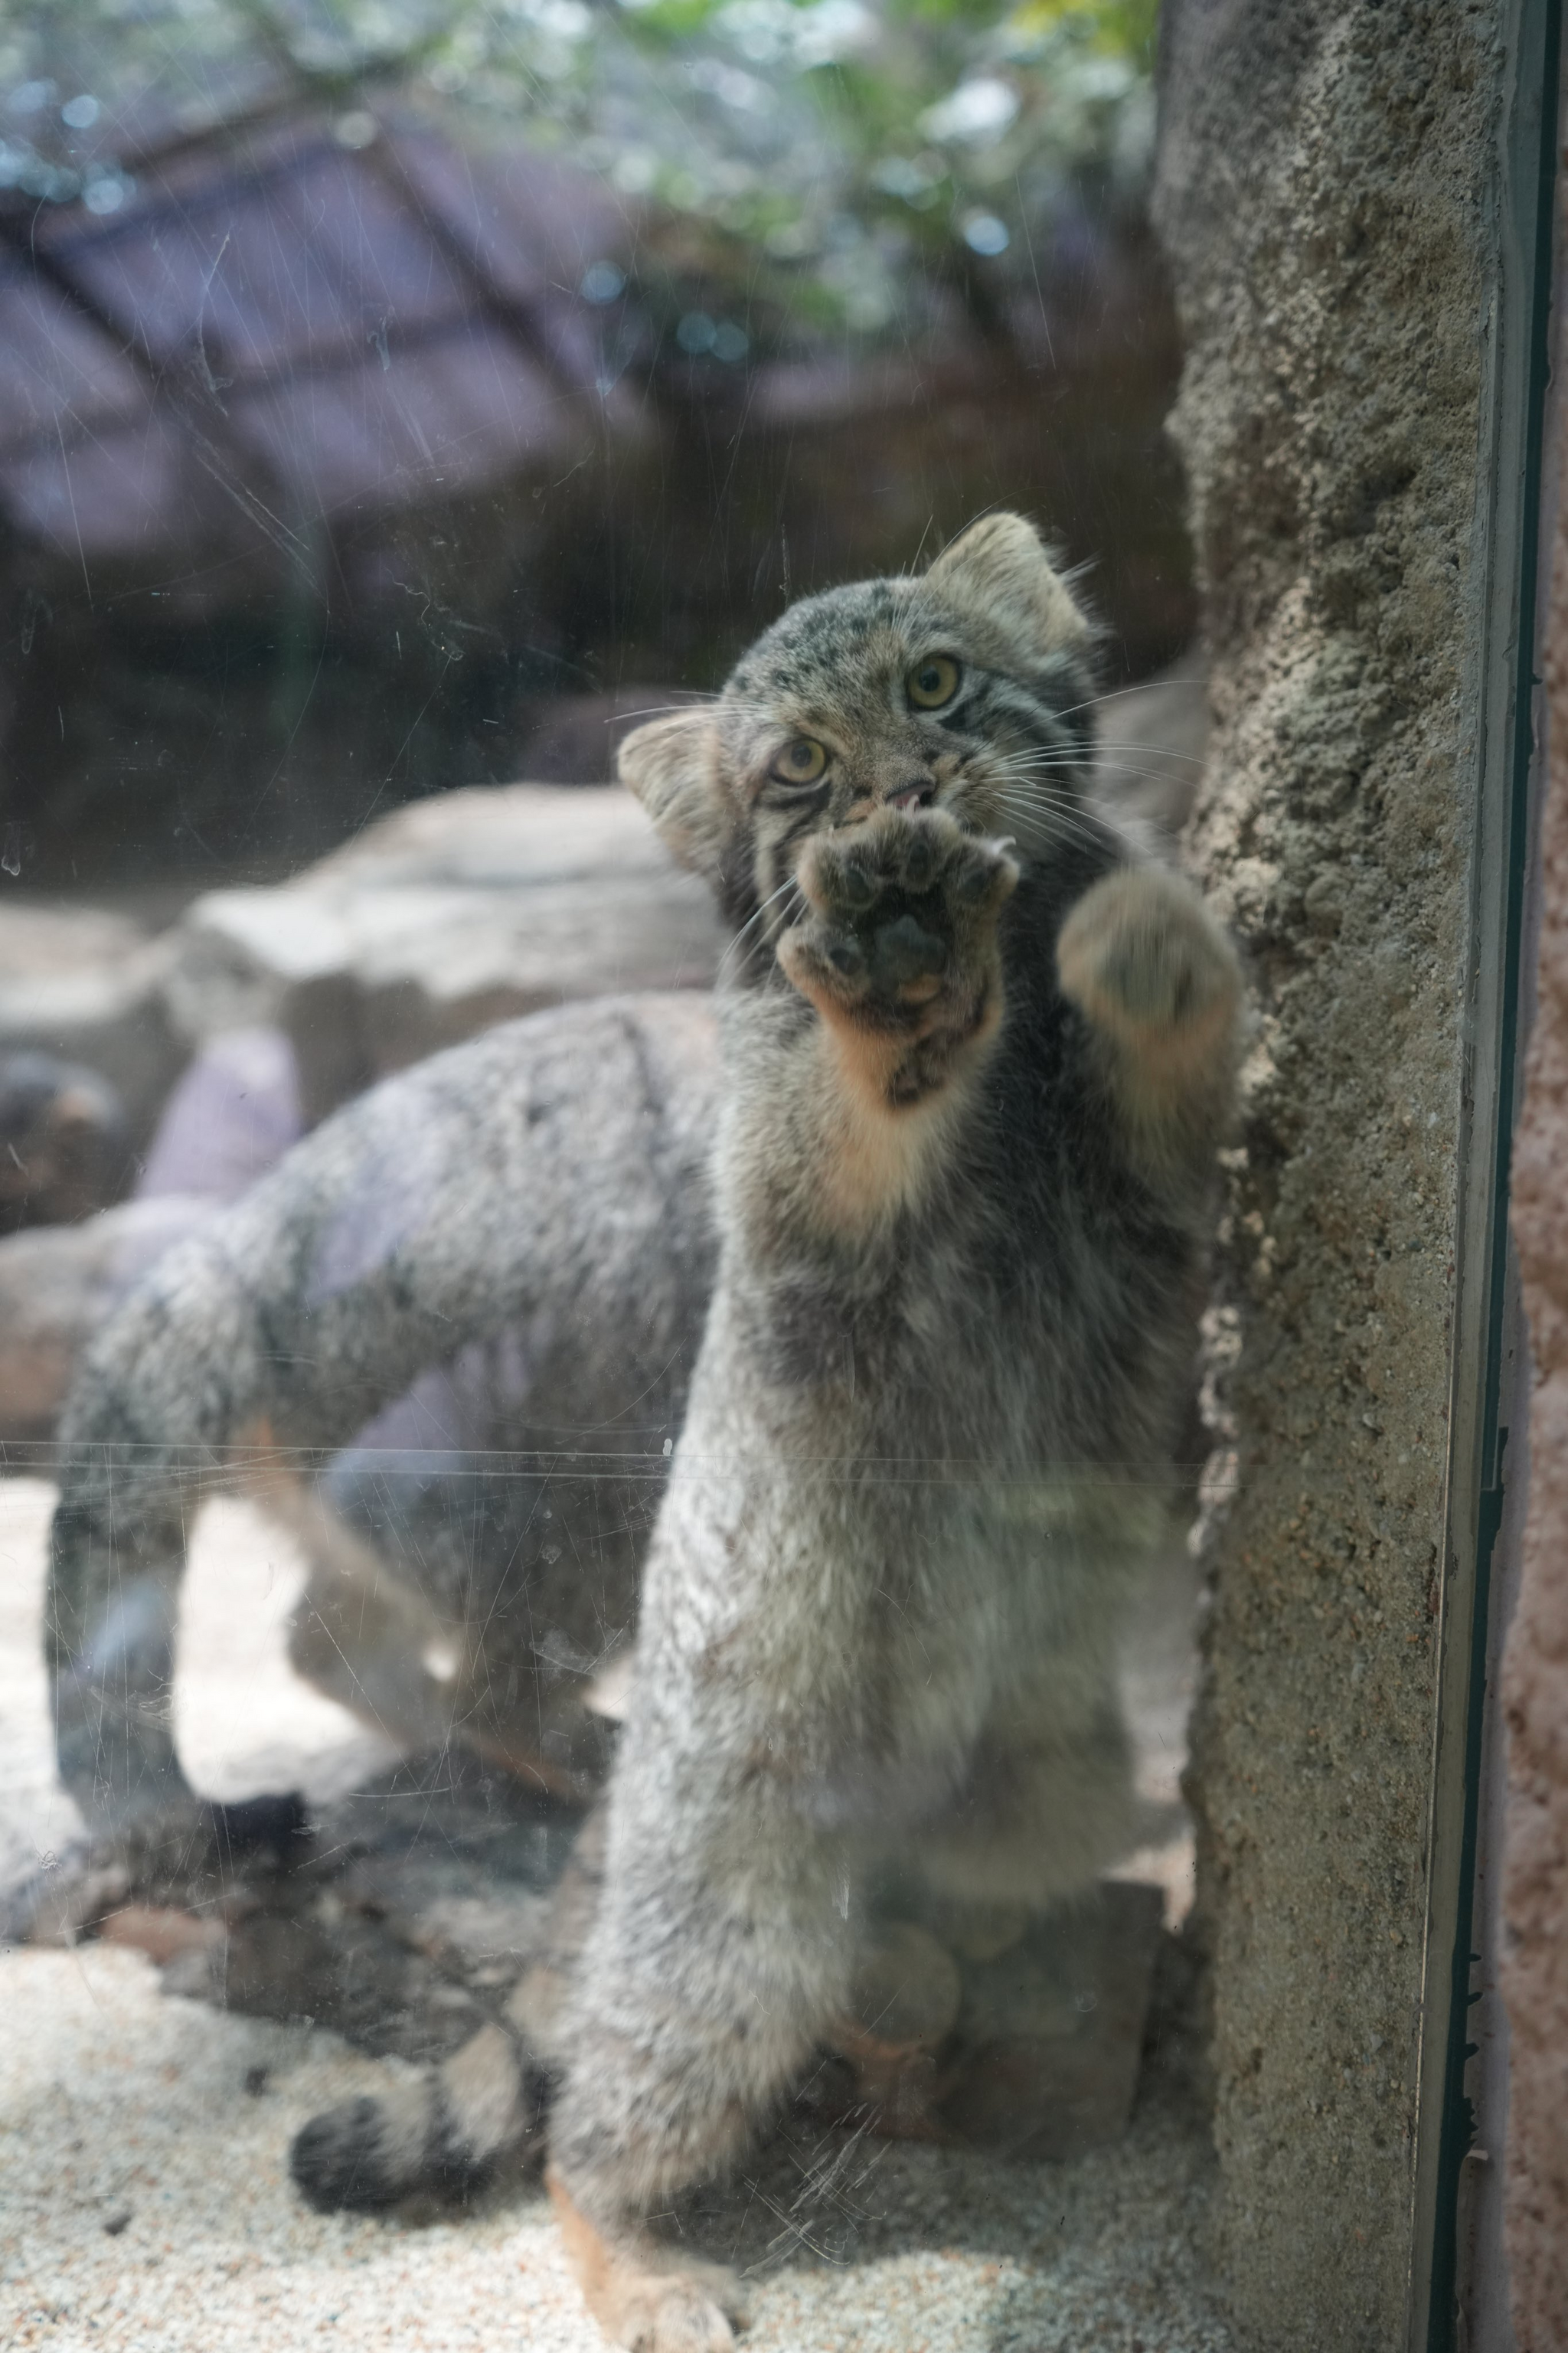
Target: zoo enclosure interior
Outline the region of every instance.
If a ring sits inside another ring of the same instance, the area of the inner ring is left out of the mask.
[[[501,1018],[612,988],[705,987],[723,948],[699,892],[665,867],[633,808],[597,791],[616,734],[653,706],[708,690],[790,596],[927,554],[979,508],[1016,504],[1047,522],[1107,624],[1104,787],[1128,815],[1179,822],[1204,741],[1181,488],[1160,427],[1177,382],[1175,315],[1146,222],[1148,29],[1116,12],[881,28],[928,46],[855,84],[866,22],[817,6],[790,18],[731,8],[699,24],[528,16],[510,63],[471,26],[402,60],[357,49],[351,19],[311,20],[254,49],[213,12],[207,54],[155,64],[85,10],[38,15],[10,84],[4,347],[16,369],[0,471],[7,539],[6,1046],[71,1070],[18,1074],[12,1242],[0,1247],[10,1460],[35,1473],[78,1352],[132,1278],[365,1084]],[[361,1857],[345,1942],[297,1920],[261,1958],[268,1904],[224,1926],[225,1999],[337,2022],[378,2048],[437,2051],[468,2025],[559,1853],[553,1817],[510,1819],[504,1778],[437,1757],[453,1883],[434,1885],[405,1823],[432,1819],[432,1788],[287,1675],[280,1619],[305,1564],[263,1520],[207,1516],[223,1533],[227,1643],[183,1623],[182,1749],[212,1798],[300,1786],[320,1809],[380,1774],[380,1815],[344,1818]],[[468,1578],[547,1533],[552,1481],[588,1493],[601,1561],[650,1510],[667,1434],[630,1354],[619,1370],[645,1404],[631,1460],[586,1482],[561,1430],[526,1430],[531,1334],[431,1369],[329,1470],[372,1537]],[[1173,1787],[1191,1676],[1191,1580],[1180,1552],[1125,1672],[1159,1842],[1142,1856],[1173,1925],[1189,1894]],[[1179,1947],[1152,1943],[1147,1909],[1123,1940],[1144,1950],[1082,2111],[1125,2115],[1155,1950],[1158,2055],[1131,2150],[1152,2183],[1190,2088]],[[996,2113],[1058,2103],[1092,1957],[1068,1949],[1025,1972],[1032,2034],[1058,2073],[1005,2076]],[[544,1699],[580,1697],[606,1648],[588,1583],[589,1627],[546,1630],[526,1668]],[[18,1864],[70,1836],[28,1704]],[[451,1626],[396,1613],[386,1641],[439,1687],[457,1676]],[[606,1717],[575,1704],[547,1726],[567,1774]],[[214,1938],[159,1955],[171,1986],[212,1988]],[[1226,2260],[1258,2315],[1233,2158]],[[1186,280],[1249,275],[1212,225]],[[1235,2024],[1221,2028],[1222,2115],[1245,2111]],[[240,1467],[195,1461],[184,1493],[231,1502]],[[40,1496],[17,1485],[18,1558],[37,1559]],[[784,2250],[798,2259],[823,2218],[791,2193]],[[885,2222],[839,2198],[834,2227],[869,2247]],[[1036,2217],[1013,2213],[1037,2284],[1050,2274]],[[334,1625],[319,1610],[313,1682],[331,1683]],[[1231,850],[1210,809],[1209,870],[1229,878]],[[1340,21],[1325,10],[1311,35],[1327,75]],[[1211,591],[1224,580],[1224,525],[1204,543]],[[1226,904],[1262,934],[1244,873]],[[1282,191],[1287,219],[1321,189]]]
[[[7,1031],[18,1153],[0,1263],[11,1501],[19,1716],[7,1872],[26,1894],[79,1830],[55,1782],[31,1651],[54,1421],[80,1350],[135,1280],[366,1084],[508,1016],[626,987],[706,987],[723,947],[710,908],[606,785],[617,736],[648,711],[705,691],[792,596],[925,560],[978,511],[1006,503],[1039,516],[1103,625],[1110,799],[1172,833],[1188,799],[1205,728],[1179,479],[1161,429],[1179,361],[1170,299],[1147,225],[1149,27],[1109,18],[902,25],[824,9],[608,31],[592,66],[520,125],[445,53],[405,65],[244,41],[194,66],[139,26],[43,16],[10,81],[1,294],[11,380],[0,487],[11,529],[6,649]],[[281,1886],[267,1841],[237,1862],[220,1934],[207,1887],[99,1894],[82,1920],[103,1953],[152,1951],[169,1990],[345,2031],[358,2047],[429,2059],[472,2031],[508,1955],[526,1951],[607,1719],[581,1702],[628,1626],[624,1560],[647,1523],[679,1409],[668,1364],[628,1342],[582,1428],[529,1426],[547,1335],[518,1327],[428,1366],[342,1451],[297,1455],[388,1559],[417,1559],[422,1579],[310,1585],[310,1545],[257,1504],[243,1447],[172,1464],[195,1538],[174,1711],[181,1760],[207,1799],[300,1792],[323,1858]],[[1120,1909],[1000,1963],[913,1941],[928,2010],[907,2083],[886,2054],[857,2063],[891,2126],[931,2131],[931,2051],[967,2044],[1009,2056],[967,2068],[944,2130],[1047,2156],[1116,2142],[1133,2100],[1157,1957],[1189,1900],[1190,1854],[1176,1788],[1190,1677],[1193,1585],[1176,1526],[1165,1577],[1125,1661],[1147,1822]],[[875,2249],[898,2198],[877,2165],[818,2187],[796,2120],[771,2163],[795,2175],[770,2259]],[[564,1522],[581,1573],[563,1620],[471,1655],[507,1569],[545,1567]],[[1191,2125],[1159,2085],[1128,2163],[1151,2200]],[[525,1683],[536,1722],[529,1770],[508,1778],[506,1689]],[[787,135],[736,101],[770,41]],[[1026,2249],[1044,2212],[1026,2168],[1004,2236]],[[368,1696],[367,1612],[403,1680]],[[811,2131],[832,2128],[847,2087],[828,2080]]]

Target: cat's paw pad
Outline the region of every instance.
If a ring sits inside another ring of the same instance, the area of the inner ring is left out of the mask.
[[[1018,869],[1003,848],[968,834],[946,813],[886,810],[856,828],[812,838],[802,856],[798,877],[808,912],[780,941],[779,958],[791,981],[824,1010],[846,1015],[864,1025],[917,1035],[973,1027],[982,1018],[994,969],[996,913],[1016,883]]]
[[[1070,912],[1058,940],[1058,966],[1063,990],[1091,1019],[1125,1036],[1147,1039],[1223,1030],[1234,1021],[1240,997],[1240,976],[1236,954],[1193,890],[1163,869],[1115,872],[1092,887]]]

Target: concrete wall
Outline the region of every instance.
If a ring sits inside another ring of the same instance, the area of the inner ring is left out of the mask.
[[[1200,1826],[1200,1930],[1213,1962],[1218,2259],[1248,2346],[1390,2353],[1404,2341],[1410,2252],[1459,1154],[1462,1047],[1486,590],[1480,474],[1503,8],[1442,0],[1169,0],[1162,27],[1163,127],[1157,218],[1173,264],[1189,355],[1173,427],[1186,461],[1213,667],[1216,739],[1187,847],[1249,950],[1261,1015],[1241,1146],[1232,1157],[1221,1277],[1240,1355],[1224,1384],[1235,1424],[1239,1485],[1212,1530],[1213,1604],[1191,1781]]]
[[[1541,859],[1542,916],[1535,1018],[1528,1056],[1526,1103],[1516,1142],[1510,1211],[1531,1333],[1534,1381],[1530,1417],[1530,1493],[1520,1598],[1508,1640],[1503,1682],[1510,1754],[1501,1967],[1512,2052],[1505,2212],[1513,2321],[1518,2353],[1557,2353],[1568,2340],[1568,405],[1557,392],[1554,540],[1545,670],[1548,759]]]

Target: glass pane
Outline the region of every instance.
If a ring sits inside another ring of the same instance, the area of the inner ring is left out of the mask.
[[[864,0],[53,0],[0,13],[0,1869],[10,2297],[19,2343],[532,2344],[692,2348],[842,2347],[1218,2348],[1235,2342],[1213,2264],[1207,1949],[1184,1781],[1209,1530],[1237,1487],[1238,1308],[1209,1285],[1247,1033],[1241,962],[1182,849],[1209,733],[1186,491],[1166,431],[1184,352],[1152,213],[1156,8]],[[1370,518],[1415,474],[1397,452],[1363,490]]]

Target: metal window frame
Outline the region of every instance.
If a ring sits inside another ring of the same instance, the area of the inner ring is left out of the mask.
[[[1434,1722],[1407,2353],[1454,2353],[1460,2346],[1460,2220],[1477,2120],[1466,2080],[1471,2005],[1477,1999],[1477,1858],[1489,1720],[1488,1664],[1495,1636],[1493,1556],[1504,1518],[1510,1419],[1528,1408],[1511,1375],[1526,1360],[1507,1222],[1511,1144],[1522,1081],[1521,996],[1527,927],[1526,883],[1534,853],[1534,698],[1542,470],[1557,188],[1562,0],[1506,0],[1499,30],[1505,49],[1493,220],[1495,271],[1489,308],[1477,541],[1486,581],[1480,646],[1468,1016],[1462,1077],[1455,1324],[1450,1390],[1438,1683]]]

